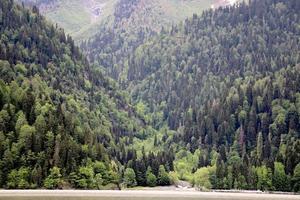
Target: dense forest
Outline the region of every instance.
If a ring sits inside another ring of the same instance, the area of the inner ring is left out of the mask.
[[[108,68],[108,74],[119,81],[120,87],[127,88],[139,111],[138,113],[160,133],[141,136],[147,147],[150,140],[156,144],[146,149],[151,149],[158,145],[173,149],[175,153],[175,170],[180,179],[185,179],[196,184],[197,171],[207,168],[210,177],[209,186],[213,188],[279,190],[289,191],[298,187],[293,173],[298,171],[300,158],[299,151],[300,146],[299,135],[299,49],[299,1],[262,0],[264,1],[252,1],[234,6],[205,11],[200,17],[196,15],[180,24],[167,28],[163,28],[158,32],[142,32],[138,36],[151,35],[150,39],[142,37],[127,47],[128,42],[133,40],[115,39],[114,33],[119,37],[118,31],[107,35],[104,41],[101,35],[81,45],[90,60]],[[271,178],[279,171],[283,176],[280,184]],[[169,131],[164,127],[169,127]]]
[[[136,28],[132,18],[124,29],[125,18],[130,18],[136,1],[121,0],[117,6],[113,27],[105,27],[93,38],[81,44],[84,55],[71,38],[61,29],[47,22],[35,6],[30,10],[9,0],[0,0],[0,78],[0,188],[67,188],[100,189],[177,184],[179,180],[187,180],[199,189],[238,189],[291,191],[300,192],[300,44],[300,23],[299,18],[300,2],[296,0],[254,0],[236,5],[203,12],[201,16],[195,15],[181,23],[157,30],[146,27]]]
[[[61,187],[96,188],[106,187],[111,188],[118,187],[119,180],[122,169],[115,155],[120,152],[120,148],[130,144],[129,137],[133,137],[135,133],[143,130],[145,124],[142,120],[137,118],[134,110],[124,92],[120,91],[112,80],[104,77],[99,69],[89,64],[71,38],[65,35],[63,30],[48,23],[39,13],[36,7],[29,11],[9,0],[0,0],[0,22],[1,44],[0,55],[0,139],[0,186],[8,188],[35,188],[39,187],[54,188]]]
[[[201,13],[204,9],[209,8],[214,1],[208,0],[202,0],[198,1],[190,0],[188,1],[182,0],[118,0],[110,18],[101,26],[96,31],[95,36],[91,37],[80,43],[80,47],[85,51],[90,62],[95,63],[103,69],[105,74],[119,81],[121,88],[125,89],[128,83],[127,80],[128,70],[130,67],[128,61],[128,57],[134,54],[134,51],[140,46],[147,43],[150,39],[157,35],[162,31],[169,28],[171,25],[183,20],[188,16],[192,16],[193,13]]]

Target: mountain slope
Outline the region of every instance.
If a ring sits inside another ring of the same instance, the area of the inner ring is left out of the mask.
[[[271,9],[268,14],[268,10],[260,13],[259,9],[253,7],[258,5],[253,3],[251,9],[244,5],[239,6],[238,9],[225,9],[215,12],[209,11],[199,18],[196,14],[192,19],[186,21],[182,26],[174,26],[170,31],[159,36],[138,47],[134,54],[128,59],[129,64],[128,77],[129,81],[140,81],[145,79],[146,81],[136,87],[146,86],[136,93],[141,94],[150,90],[149,85],[155,87],[146,99],[150,96],[161,101],[169,99],[173,89],[177,90],[177,84],[181,87],[181,91],[193,95],[197,95],[197,93],[192,94],[192,90],[196,89],[200,92],[203,88],[203,84],[207,84],[206,77],[210,75],[224,78],[227,76],[233,76],[230,80],[248,75],[259,75],[263,76],[270,72],[274,72],[289,65],[295,66],[299,62],[298,29],[298,16],[293,17],[291,8],[287,8],[286,5],[278,4],[276,8],[271,4],[265,4],[266,9]],[[275,20],[279,13],[283,16],[279,23],[275,24]],[[152,93],[158,90],[163,92],[159,96]],[[201,106],[204,101],[197,101],[197,107]],[[179,100],[184,99],[184,94],[176,94],[180,95]],[[193,102],[186,102],[185,105],[191,105]],[[285,47],[289,50],[280,49]],[[277,13],[272,13],[275,9]],[[286,37],[289,39],[281,40]],[[171,106],[174,104],[167,104]]]
[[[155,148],[159,143],[161,147],[172,149],[176,152],[174,167],[180,179],[186,179],[196,184],[197,170],[208,170],[210,175],[210,187],[216,188],[239,189],[283,190],[287,191],[297,187],[291,179],[300,161],[299,150],[300,145],[299,108],[299,22],[299,1],[262,0],[264,1],[251,1],[249,5],[242,3],[238,6],[229,7],[206,11],[200,16],[196,15],[180,24],[161,29],[160,33],[136,25],[134,20],[130,21],[131,14],[125,13],[129,22],[133,23],[132,27],[138,27],[135,33],[122,29],[108,29],[103,31],[93,39],[82,45],[92,62],[98,63],[106,69],[108,74],[119,81],[120,85],[128,90],[139,108],[143,110],[142,114],[152,126],[161,129],[160,133],[147,136],[142,144],[149,149]],[[284,171],[285,188],[269,177],[277,171],[279,165]],[[141,173],[140,169],[133,167],[137,173]],[[262,171],[269,176],[265,177],[261,176]],[[262,179],[269,181],[261,185]],[[164,128],[169,127],[171,131]]]
[[[254,173],[252,166],[265,166],[273,171],[275,162],[282,162],[285,168],[285,173],[292,175],[296,166],[300,162],[299,149],[300,145],[299,108],[299,32],[299,26],[300,20],[298,10],[300,5],[298,1],[253,1],[249,6],[242,4],[236,8],[232,7],[206,12],[201,16],[195,15],[181,26],[176,26],[143,44],[128,58],[128,79],[133,83],[132,97],[138,102],[148,105],[151,112],[163,117],[171,129],[176,130],[177,133],[167,139],[160,138],[173,146],[183,146],[186,151],[197,152],[200,148],[199,163],[190,168],[182,163],[181,158],[174,162],[178,172],[185,165],[189,171],[181,174],[181,178],[191,179],[190,174],[198,168],[213,165],[217,159],[216,174],[218,180],[211,180],[213,187],[220,188],[261,189],[272,189],[271,185],[264,186],[254,185],[260,181],[248,173]],[[288,190],[290,184],[283,190]]]
[[[300,113],[299,14],[300,5],[298,0],[261,0],[235,6],[205,11],[202,16],[195,15],[181,23],[160,29],[154,23],[157,16],[143,17],[145,13],[150,15],[155,7],[140,3],[145,1],[121,1],[116,6],[117,10],[109,23],[102,27],[97,36],[81,45],[95,65],[90,65],[74,44],[71,38],[65,36],[62,30],[48,24],[34,7],[31,12],[6,0],[1,0],[1,40],[0,129],[1,187],[16,188],[33,188],[42,186],[49,188],[69,187],[99,189],[120,187],[121,183],[127,187],[165,185],[182,180],[190,181],[194,186],[205,190],[209,188],[293,191],[299,191],[300,169],[300,128],[299,117]],[[127,89],[131,95],[119,91],[116,82],[103,76],[98,64]],[[134,102],[134,107],[130,107],[130,97]]]
[[[37,9],[33,8],[32,12],[19,6],[8,0],[0,0],[1,15],[0,28],[1,37],[0,44],[0,139],[0,187],[13,188],[33,188],[42,187],[51,188],[66,187],[89,188],[101,188],[108,184],[119,184],[119,167],[121,166],[116,158],[116,152],[121,153],[120,147],[125,151],[125,144],[130,144],[129,137],[133,137],[136,133],[143,130],[144,123],[135,117],[135,112],[124,93],[118,90],[113,81],[104,77],[100,71],[89,64],[70,37],[66,37],[63,30],[53,26],[42,17]],[[93,174],[89,177],[91,181],[82,182],[85,170]],[[99,182],[95,182],[96,177]],[[112,185],[107,188],[117,186]]]
[[[121,13],[131,9],[132,8],[127,7],[127,2],[123,0],[114,0],[110,1],[106,0],[77,0],[73,1],[67,0],[64,1],[60,0],[41,0],[37,1],[29,0],[18,0],[19,2],[23,2],[27,5],[36,5],[47,18],[61,27],[65,29],[67,33],[72,35],[77,40],[85,40],[99,32],[98,29],[108,21],[113,20],[114,13]],[[190,16],[194,13],[200,13],[204,10],[210,8],[213,4],[216,7],[223,5],[223,6],[229,4],[225,1],[219,2],[212,0],[167,0],[156,0],[152,1],[148,0],[139,0],[137,1],[127,1],[132,3],[135,20],[150,18],[151,22],[147,25],[155,29],[159,28],[163,25],[169,25],[172,23],[176,23]],[[136,25],[140,26],[143,24],[138,24]],[[122,3],[124,7],[120,6]]]
[[[122,87],[126,88],[129,83],[124,80],[128,74],[128,56],[133,54],[133,53],[139,45],[144,44],[152,37],[168,29],[173,25],[180,23],[188,17],[192,17],[193,14],[201,14],[203,11],[212,7],[219,7],[231,5],[231,3],[227,1],[222,1],[204,0],[198,1],[190,0],[186,1],[180,0],[154,0],[150,1],[146,0],[138,0],[134,1],[126,0],[119,0],[116,4],[114,12],[108,23],[102,25],[93,37],[87,39],[81,43],[81,47],[87,55],[90,61],[99,65],[104,68],[105,74],[117,80]]]
[[[43,0],[39,1],[25,0],[18,0],[19,2],[23,2],[27,5],[32,6],[37,6],[42,14],[46,16],[48,20],[52,21],[53,23],[57,23],[60,27],[64,28],[68,34],[72,35],[73,38],[78,39],[86,39],[97,31],[98,26],[100,26],[102,22],[107,20],[107,19],[113,12],[117,0]]]

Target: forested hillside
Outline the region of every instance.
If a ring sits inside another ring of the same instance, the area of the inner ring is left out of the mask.
[[[99,27],[96,34],[93,37],[84,39],[80,46],[87,54],[89,59],[92,63],[96,63],[101,67],[105,69],[104,72],[120,82],[122,87],[126,84],[126,78],[128,71],[128,64],[127,57],[133,53],[139,45],[146,43],[149,39],[163,31],[164,27],[168,27],[181,21],[187,17],[191,17],[193,13],[201,14],[203,10],[210,8],[215,1],[211,0],[202,0],[198,1],[192,0],[184,1],[186,0],[118,0],[112,15],[108,20],[108,22]]]
[[[122,173],[121,166],[115,156],[121,152],[120,148],[130,143],[128,138],[133,136],[136,132],[142,131],[145,124],[135,116],[135,112],[124,92],[119,91],[113,81],[103,76],[101,72],[95,67],[90,65],[70,37],[65,35],[63,30],[55,27],[47,22],[35,7],[30,11],[14,4],[12,0],[0,0],[0,31],[1,35],[0,44],[0,149],[0,187],[11,188],[36,188],[40,187],[53,188],[69,187],[86,188],[116,188]]]
[[[147,29],[141,31],[138,40],[124,39],[116,29],[103,33],[104,40],[100,37],[82,45],[91,60],[106,67],[110,75],[119,81],[121,87],[127,88],[136,104],[140,114],[157,129],[161,129],[159,133],[145,136],[143,145],[148,149],[152,149],[159,145],[172,149],[177,152],[175,160],[175,170],[180,179],[188,180],[200,186],[219,188],[278,190],[287,191],[298,188],[298,179],[293,177],[299,166],[300,157],[299,152],[300,145],[299,108],[300,95],[299,74],[299,1],[262,0],[264,1],[251,1],[249,5],[244,3],[235,6],[205,11],[202,16],[195,15],[181,24],[161,29],[160,34],[147,37]],[[197,177],[204,174],[211,178],[207,183],[197,182]],[[281,174],[280,180],[273,178],[277,173]],[[123,50],[113,51],[120,46]],[[142,173],[139,169],[135,168],[136,173]],[[171,130],[167,132],[166,125]],[[128,47],[134,47],[128,51]]]
[[[155,0],[147,5],[143,0],[120,0],[116,5],[112,20],[100,28],[95,36],[81,45],[87,58],[83,55],[70,36],[66,36],[63,30],[45,20],[36,7],[29,10],[8,0],[0,0],[0,142],[0,188],[66,188],[99,189],[177,184],[179,180],[186,180],[202,190],[213,189],[235,189],[300,191],[300,63],[300,18],[299,14],[300,4],[299,0],[254,0],[233,6],[206,11],[201,15],[195,14],[181,23],[164,26],[158,22]]]

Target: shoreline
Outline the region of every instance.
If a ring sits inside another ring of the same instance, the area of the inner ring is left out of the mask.
[[[217,199],[259,199],[263,200],[268,199],[275,199],[300,200],[300,195],[288,194],[257,193],[245,193],[212,191],[210,192],[190,191],[176,190],[163,190],[165,191],[157,190],[0,190],[0,198],[3,197],[84,197],[91,198],[96,197],[129,198],[127,197],[139,198],[143,197],[150,198],[160,197],[165,198],[194,198]]]

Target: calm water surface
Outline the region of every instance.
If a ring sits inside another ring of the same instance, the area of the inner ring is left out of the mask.
[[[35,196],[36,197],[0,197],[0,200],[169,200],[167,199],[174,200],[181,200],[185,199],[192,200],[199,200],[197,199],[206,200],[218,200],[221,198],[209,198],[191,197],[47,197],[42,197],[44,196],[39,197]],[[226,199],[221,199],[224,200],[231,200],[233,199],[224,198]],[[245,200],[249,200],[247,199],[242,199]]]
[[[62,191],[50,191],[46,190],[30,191],[23,191],[19,190],[13,191],[8,191],[0,190],[0,200],[300,200],[300,195],[285,195],[263,194],[255,194],[221,193],[209,193],[197,192],[175,191],[80,191],[76,190]]]

